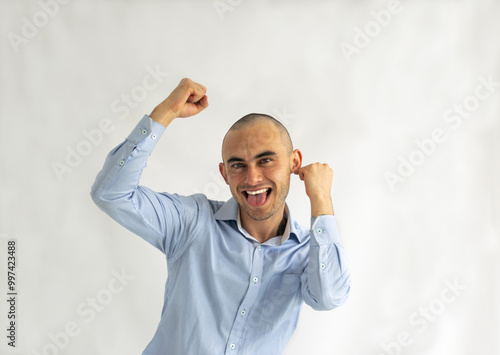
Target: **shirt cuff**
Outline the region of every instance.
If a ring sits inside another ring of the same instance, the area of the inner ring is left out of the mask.
[[[331,215],[320,215],[322,216],[312,217],[311,220],[311,228],[310,232],[311,236],[311,243],[314,245],[325,245],[337,243],[341,243],[340,236],[337,225],[335,216]]]
[[[146,113],[134,129],[127,138],[127,140],[134,144],[139,149],[147,151],[151,153],[156,145],[159,139],[162,135],[166,128],[166,127],[155,121],[150,118]]]

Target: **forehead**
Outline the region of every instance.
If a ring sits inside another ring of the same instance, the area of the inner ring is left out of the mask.
[[[245,160],[249,160],[256,155],[264,151],[273,151],[280,155],[285,149],[281,138],[280,133],[274,124],[268,121],[259,121],[248,125],[228,132],[224,140],[222,148],[222,155],[224,162],[230,157],[235,156]]]

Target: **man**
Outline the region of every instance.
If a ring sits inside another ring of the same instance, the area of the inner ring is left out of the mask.
[[[330,192],[334,172],[325,164],[313,164],[303,167],[301,151],[293,150],[288,131],[278,122],[268,115],[250,114],[239,120],[230,128],[223,141],[220,171],[231,191],[233,198],[226,202],[213,201],[200,194],[189,196],[155,192],[138,184],[147,159],[166,127],[176,118],[193,116],[208,107],[206,87],[184,78],[178,86],[149,116],[145,115],[126,140],[110,152],[92,188],[91,194],[95,203],[115,220],[153,245],[166,255],[168,274],[160,323],[153,338],[144,351],[144,355],[214,354],[275,355],[282,353],[296,326],[303,300],[315,310],[330,310],[344,303],[349,293],[350,279],[334,216]],[[311,205],[311,228],[303,228],[295,222],[285,201],[292,173],[297,174],[304,183]]]

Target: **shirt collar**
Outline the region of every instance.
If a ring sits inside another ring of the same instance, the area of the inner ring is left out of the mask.
[[[233,197],[227,201],[215,212],[214,216],[216,220],[222,220],[227,221],[232,220],[239,224],[239,206],[237,202]],[[287,214],[287,224],[282,239],[283,244],[289,237],[294,236],[300,244],[302,241],[302,236],[298,233],[295,225],[295,221],[292,217],[290,211],[287,204],[285,204],[285,210]]]
[[[215,219],[218,220],[232,220],[237,221],[239,211],[239,207],[237,201],[233,198],[232,198],[227,201],[218,209],[214,215]]]

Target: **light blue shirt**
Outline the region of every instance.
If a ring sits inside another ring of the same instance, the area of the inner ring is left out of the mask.
[[[166,128],[145,115],[128,138],[110,152],[91,190],[91,195],[96,205],[123,226],[136,234],[165,254],[168,273],[160,322],[154,335],[142,355],[217,355],[221,354],[242,355],[281,355],[296,326],[303,301],[316,310],[330,310],[344,303],[350,290],[350,277],[334,216],[327,215],[311,218],[311,228],[301,227],[293,218],[287,205],[287,225],[284,234],[261,244],[241,227],[239,220],[239,206],[233,198],[226,202],[209,200],[205,195],[197,194],[190,196],[156,192],[139,184],[140,176],[150,154]]]

